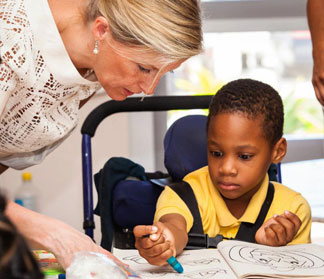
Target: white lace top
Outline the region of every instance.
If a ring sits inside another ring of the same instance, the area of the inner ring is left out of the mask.
[[[38,153],[44,153],[46,147],[52,148],[54,144],[68,135],[77,123],[79,104],[80,100],[87,98],[100,88],[99,83],[87,80],[80,76],[69,57],[58,31],[46,0],[0,0],[0,55],[1,59],[0,70],[0,163],[6,164],[6,160],[16,157],[21,161]]]

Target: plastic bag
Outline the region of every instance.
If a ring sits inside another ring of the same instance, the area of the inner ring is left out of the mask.
[[[75,253],[75,257],[70,266],[66,270],[66,278],[69,279],[127,279],[128,277],[127,275],[114,261],[103,254],[91,252],[79,252]]]

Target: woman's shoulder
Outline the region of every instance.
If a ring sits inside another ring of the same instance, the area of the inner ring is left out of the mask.
[[[25,5],[25,0],[4,0],[6,1],[1,1],[0,8],[0,29],[3,30],[10,30],[17,34],[21,34],[23,30],[24,29],[29,26],[29,24],[26,12]]]
[[[26,73],[30,59],[33,57],[32,51],[33,47],[33,37],[24,6],[24,0],[7,0],[5,1],[1,1],[0,8],[0,42],[1,58],[3,62],[16,72],[22,71],[22,73]]]

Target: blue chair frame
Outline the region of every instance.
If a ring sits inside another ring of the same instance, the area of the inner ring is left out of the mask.
[[[211,100],[214,95],[203,95],[199,96],[154,96],[143,99],[138,97],[130,98],[123,101],[108,101],[98,106],[88,115],[83,124],[81,129],[82,139],[82,163],[83,185],[83,193],[84,219],[83,226],[86,235],[87,235],[93,239],[93,233],[95,226],[93,208],[93,181],[92,164],[91,139],[95,134],[97,128],[102,121],[107,117],[113,114],[121,112],[135,112],[158,111],[193,109],[207,109]]]

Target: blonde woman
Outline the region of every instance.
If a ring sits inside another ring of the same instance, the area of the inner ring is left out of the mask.
[[[162,75],[180,66],[183,61],[201,52],[202,35],[199,0],[49,0],[0,0],[0,158],[1,172],[9,167],[20,169],[39,163],[65,139],[77,124],[78,110],[100,87],[104,88],[111,99],[122,100],[131,95],[141,93],[152,94]],[[7,214],[25,237],[34,247],[46,249],[54,253],[64,268],[69,266],[74,252],[85,250],[111,254],[92,242],[90,238],[59,221],[28,210],[8,200]]]

